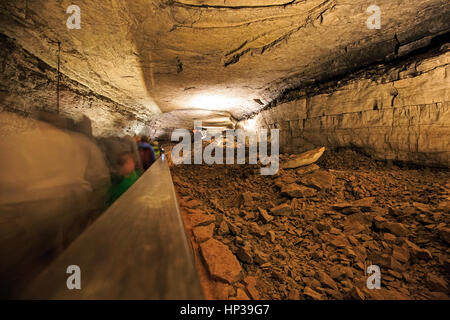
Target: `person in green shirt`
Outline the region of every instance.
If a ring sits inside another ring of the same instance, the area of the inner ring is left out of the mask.
[[[154,141],[152,145],[153,147],[156,158],[158,158],[160,155],[160,150],[158,141]]]
[[[130,152],[124,152],[119,154],[117,162],[118,168],[118,174],[112,176],[112,185],[110,189],[109,195],[109,199],[108,203],[110,205],[122,195],[127,189],[133,185],[135,181],[139,178],[140,174],[135,168],[135,162],[133,156]]]

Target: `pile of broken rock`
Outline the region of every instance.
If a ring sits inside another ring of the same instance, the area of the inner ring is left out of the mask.
[[[260,175],[257,166],[184,165],[172,167],[172,172],[188,231],[201,264],[206,268],[212,291],[210,298],[229,299],[449,299],[448,275],[450,268],[448,245],[450,241],[449,215],[450,207],[448,170],[413,169],[390,166],[350,151],[328,152],[317,162],[324,152],[322,147],[301,155],[281,155],[281,170],[273,177]],[[371,263],[381,267],[382,286],[381,290],[369,290],[366,285],[367,276],[364,271]],[[318,167],[328,164],[328,170]]]

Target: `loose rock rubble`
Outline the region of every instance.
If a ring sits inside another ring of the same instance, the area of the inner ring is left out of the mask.
[[[214,286],[213,298],[224,299],[449,299],[449,281],[450,259],[449,255],[450,221],[450,174],[448,170],[401,166],[377,161],[351,150],[342,150],[338,152],[326,151],[320,160],[306,166],[281,169],[275,176],[261,176],[258,165],[179,165],[171,168],[181,207],[192,229],[191,240],[199,246],[198,254],[209,273],[209,280]],[[373,263],[381,268],[381,290],[369,290],[366,285],[367,276],[364,270]],[[280,161],[292,161],[292,156],[280,155]]]

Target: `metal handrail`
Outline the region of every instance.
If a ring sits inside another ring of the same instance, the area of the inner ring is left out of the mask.
[[[90,226],[58,257],[38,276],[33,280],[22,298],[39,299],[203,299],[203,294],[196,270],[193,256],[180,213],[167,161],[159,158],[109,209]],[[68,278],[72,275],[67,273],[67,268],[72,265],[79,266],[81,289],[69,289],[67,285]]]

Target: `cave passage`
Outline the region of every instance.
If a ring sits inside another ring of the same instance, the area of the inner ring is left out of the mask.
[[[83,299],[254,300],[449,300],[450,294],[450,4],[444,0],[378,0],[373,5],[361,0],[178,0],[90,1],[0,1],[0,299]]]

